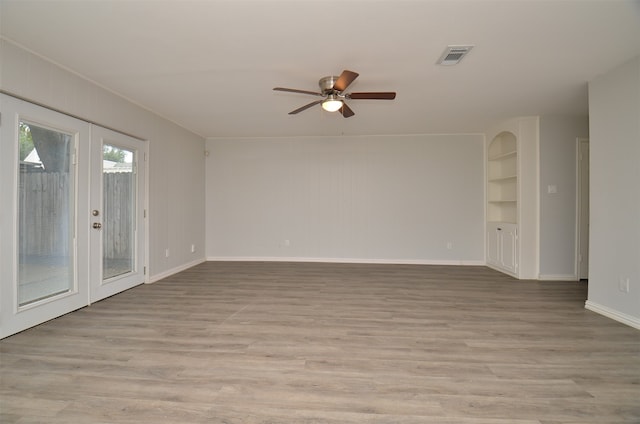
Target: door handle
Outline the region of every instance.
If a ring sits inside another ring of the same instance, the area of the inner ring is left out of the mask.
[[[102,228],[102,224],[98,222],[94,222],[92,226],[95,229],[100,229]]]

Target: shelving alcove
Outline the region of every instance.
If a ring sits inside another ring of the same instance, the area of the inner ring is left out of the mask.
[[[504,131],[495,136],[488,147],[487,182],[487,265],[493,268],[517,277],[518,267],[518,245],[517,241],[518,221],[518,145],[516,136],[512,132]]]

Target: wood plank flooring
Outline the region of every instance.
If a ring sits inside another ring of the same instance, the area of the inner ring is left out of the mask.
[[[483,267],[289,263],[205,263],[153,284],[138,287],[6,339],[0,342],[0,422],[5,423],[111,423],[251,423],[406,424],[429,423],[458,424],[640,424],[640,332],[584,309],[585,283],[520,281]]]

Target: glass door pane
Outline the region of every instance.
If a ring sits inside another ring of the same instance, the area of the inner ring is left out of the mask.
[[[73,135],[56,130],[45,128],[36,124],[20,120],[19,125],[19,144],[18,213],[18,303],[20,307],[61,294],[74,290],[74,219],[75,203],[74,174],[72,168]]]
[[[136,180],[134,170],[134,151],[104,143],[103,148],[103,223],[103,281],[135,271],[136,197]]]

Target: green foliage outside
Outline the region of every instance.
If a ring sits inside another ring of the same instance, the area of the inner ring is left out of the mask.
[[[114,162],[121,163],[125,161],[125,151],[108,145],[103,145],[103,159]]]
[[[22,161],[29,155],[34,148],[33,138],[29,126],[23,122],[19,122],[19,160]],[[114,162],[121,163],[125,161],[125,151],[108,145],[104,145],[103,150],[103,159]]]
[[[19,126],[19,160],[23,161],[34,148],[33,140],[30,129],[28,125],[20,121]]]

